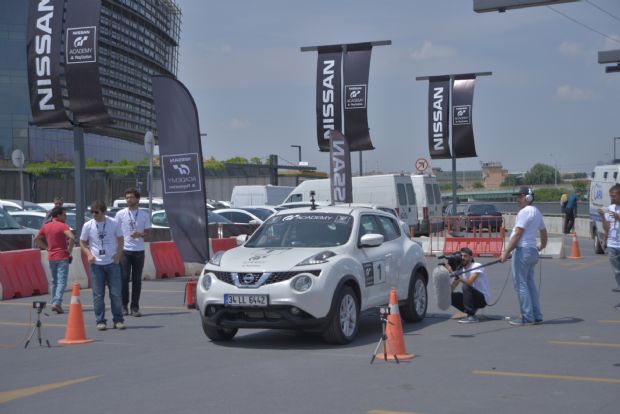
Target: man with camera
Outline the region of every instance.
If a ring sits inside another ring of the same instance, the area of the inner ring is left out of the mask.
[[[472,250],[467,247],[460,248],[460,267],[454,269],[450,259],[446,265],[451,272],[459,271],[463,271],[463,273],[455,277],[451,284],[451,305],[463,312],[468,315],[457,322],[461,323],[475,323],[480,321],[475,315],[477,310],[486,307],[490,297],[488,282],[485,270],[479,263],[475,263]],[[462,285],[461,292],[453,292],[460,283]]]
[[[70,262],[75,241],[75,237],[66,222],[66,211],[64,207],[60,206],[55,206],[50,213],[51,221],[44,224],[35,238],[35,242],[39,247],[48,251],[48,258],[52,279],[52,287],[50,293],[52,297],[52,311],[60,314],[64,313],[62,306],[63,295],[66,287]]]

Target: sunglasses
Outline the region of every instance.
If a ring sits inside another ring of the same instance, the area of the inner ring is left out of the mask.
[[[98,214],[103,213],[103,211],[92,211],[92,214]]]

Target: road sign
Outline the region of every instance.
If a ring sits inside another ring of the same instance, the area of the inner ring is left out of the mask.
[[[12,159],[13,165],[17,168],[23,168],[25,159],[24,154],[20,149],[15,149],[12,153]]]
[[[423,158],[418,158],[415,163],[415,167],[417,172],[423,172],[428,169],[429,163],[427,159]]]

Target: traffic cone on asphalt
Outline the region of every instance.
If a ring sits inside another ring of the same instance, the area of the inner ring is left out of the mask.
[[[68,321],[66,329],[65,338],[58,341],[59,344],[63,345],[82,344],[89,343],[95,341],[86,338],[82,306],[79,298],[80,294],[80,288],[78,283],[74,283],[72,291],[71,302],[69,312]]]
[[[387,325],[386,329],[387,341],[387,360],[395,360],[394,353],[399,361],[414,359],[415,355],[407,353],[404,342],[404,338],[402,326],[402,322],[400,317],[396,291],[393,287],[390,292],[390,298],[389,303],[390,313],[387,318]],[[385,360],[384,353],[379,351],[375,356],[376,359]]]
[[[579,243],[576,234],[576,232],[573,232],[572,244],[571,251],[571,255],[567,257],[570,259],[580,259],[581,257]]]

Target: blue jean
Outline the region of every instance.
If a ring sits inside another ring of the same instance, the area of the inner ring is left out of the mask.
[[[607,253],[614,272],[615,280],[616,278],[617,287],[620,288],[620,248],[608,247],[607,249]]]
[[[524,322],[542,321],[543,317],[540,307],[538,290],[537,290],[534,278],[535,274],[535,265],[538,263],[539,257],[537,249],[534,247],[523,248],[518,246],[514,251],[512,258],[512,266],[513,284],[517,294],[522,318]]]
[[[66,287],[68,275],[69,263],[68,259],[66,260],[50,260],[49,263],[52,279],[52,287],[50,294],[52,297],[51,303],[54,305],[62,305],[63,295]]]
[[[123,322],[121,295],[122,288],[120,264],[110,263],[112,264],[102,265],[91,264],[90,268],[91,272],[91,282],[93,294],[93,302],[95,315],[97,324],[106,323],[105,314],[105,305],[104,301],[105,293],[105,286],[108,286],[112,314],[114,323]]]

